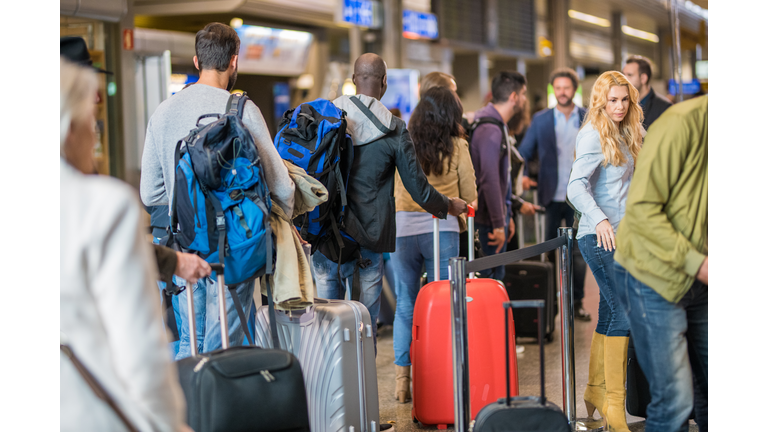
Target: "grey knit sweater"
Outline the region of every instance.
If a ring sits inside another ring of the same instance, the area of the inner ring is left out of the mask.
[[[192,130],[200,116],[213,113],[224,113],[230,93],[225,90],[202,84],[195,84],[177,93],[159,105],[149,121],[143,152],[140,191],[142,201],[146,206],[167,205],[172,201],[175,168],[174,163],[175,144]],[[274,203],[279,205],[287,214],[292,214],[294,195],[294,185],[289,176],[288,172],[274,146],[263,117],[256,105],[249,101],[245,107],[243,122],[253,136],[265,173],[267,183]],[[213,118],[203,119],[203,123],[210,122]]]

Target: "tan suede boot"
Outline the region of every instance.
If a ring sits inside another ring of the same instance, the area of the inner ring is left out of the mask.
[[[627,359],[627,350],[629,337],[613,337],[605,336],[604,349],[605,358],[604,363],[606,394],[606,398],[602,413],[605,417],[608,426],[610,431],[621,432],[630,432],[626,422],[625,405],[626,392],[625,387]]]
[[[398,402],[402,404],[409,402],[411,399],[410,383],[411,384],[411,366],[401,366],[395,365],[396,375],[396,382],[395,397]]]
[[[605,400],[606,387],[605,383],[604,362],[605,357],[604,352],[605,335],[595,332],[592,339],[589,364],[589,374],[587,386],[584,395],[584,400],[587,410],[588,417],[592,418],[596,408],[601,416],[604,420],[603,407]]]

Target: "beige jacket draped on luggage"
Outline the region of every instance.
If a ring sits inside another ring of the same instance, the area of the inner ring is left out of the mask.
[[[280,206],[272,206],[272,211],[270,215],[270,222],[275,238],[275,246],[276,260],[272,286],[276,309],[289,310],[303,309],[313,304],[315,293],[309,262],[303,250],[301,240],[292,223],[292,219],[312,210],[317,206],[327,201],[328,195],[326,188],[318,181],[310,176],[302,169],[289,162],[284,162],[295,187],[293,213],[289,218]],[[267,295],[265,278],[261,277],[261,291],[263,295]]]

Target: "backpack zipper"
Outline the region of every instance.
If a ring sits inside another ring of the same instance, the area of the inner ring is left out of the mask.
[[[259,371],[261,372],[259,373],[264,377],[267,382],[272,382],[276,380],[274,376],[267,370]]]
[[[205,363],[209,361],[209,357],[205,357],[199,361],[193,370],[196,373],[200,371],[204,365]]]

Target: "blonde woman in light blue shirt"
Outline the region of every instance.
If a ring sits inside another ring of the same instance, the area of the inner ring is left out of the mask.
[[[638,92],[620,72],[610,70],[599,77],[592,90],[589,109],[582,128],[576,137],[575,156],[567,189],[567,197],[580,215],[577,238],[579,248],[593,273],[600,289],[600,300],[597,326],[592,340],[588,386],[583,396],[589,417],[597,409],[607,425],[614,431],[629,432],[626,422],[624,405],[626,392],[624,388],[629,334],[629,324],[614,296],[613,257],[615,249],[615,232],[624,213],[628,190],[645,131],[642,127],[643,113],[638,103]]]

